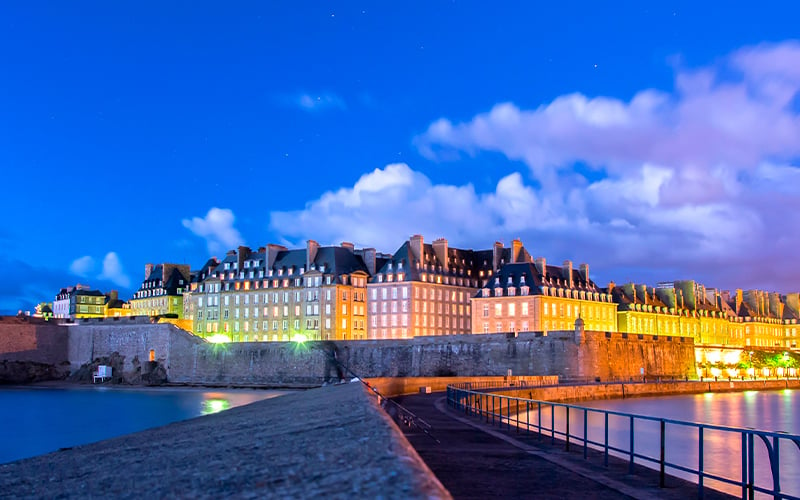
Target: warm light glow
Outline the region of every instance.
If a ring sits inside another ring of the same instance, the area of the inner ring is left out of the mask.
[[[721,355],[720,351],[711,351],[707,353],[706,357],[707,361],[713,364],[719,363],[721,359]]]
[[[739,371],[738,369],[734,368],[728,368],[726,371],[728,376],[733,378],[738,377]]]
[[[203,406],[200,412],[204,415],[210,414],[217,413],[230,408],[230,401],[223,399],[210,399],[203,401]]]
[[[711,368],[710,371],[711,375],[715,377],[719,377],[720,376],[722,372],[720,369],[716,368]]]
[[[308,339],[306,335],[301,333],[297,333],[293,335],[291,341],[299,343],[303,343],[307,341]]]
[[[735,365],[739,363],[740,357],[740,351],[733,350],[735,351],[725,351],[723,355],[723,360],[726,365]]]
[[[213,343],[227,343],[231,341],[229,337],[225,335],[221,334],[216,334],[209,337],[208,336],[207,341]]]

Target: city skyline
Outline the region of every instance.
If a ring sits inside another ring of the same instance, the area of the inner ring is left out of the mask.
[[[0,203],[6,215],[0,230],[0,261],[8,271],[0,289],[0,312],[12,313],[52,299],[61,288],[80,282],[129,298],[141,282],[145,262],[186,263],[193,269],[241,244],[255,248],[270,243],[302,248],[309,238],[331,246],[345,241],[391,254],[412,234],[447,238],[454,247],[480,249],[521,237],[534,257],[589,263],[600,287],[611,281],[643,283],[689,279],[720,289],[762,289],[784,293],[799,291],[800,272],[794,264],[800,203],[800,42],[794,40],[793,5],[750,10],[748,4],[730,4],[723,10],[688,3],[662,7],[632,5],[611,10],[592,5],[564,8],[516,3],[487,10],[479,3],[413,3],[400,8],[343,4],[306,6],[245,4],[235,11],[215,11],[210,4],[118,6],[89,2],[84,9],[58,4],[6,4],[0,8],[1,69],[6,76],[0,84],[0,160],[10,190]]]

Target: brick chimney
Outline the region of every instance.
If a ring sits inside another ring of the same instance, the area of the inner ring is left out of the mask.
[[[518,262],[522,262],[522,252],[523,246],[522,242],[520,238],[517,238],[512,241],[511,256],[511,262],[515,263]]]
[[[417,234],[412,236],[409,240],[409,245],[413,258],[419,261],[422,261],[423,253],[423,245],[424,247],[423,235]]]
[[[377,254],[376,249],[372,248],[366,248],[356,251],[356,254],[361,256],[364,263],[370,276],[373,276],[376,272],[376,264]]]
[[[355,247],[353,243],[349,242],[342,242],[340,246],[350,251],[350,252],[354,252],[355,251]]]
[[[287,247],[275,244],[267,244],[267,269],[269,270],[273,268],[276,258],[279,252],[283,251],[287,251]]]
[[[543,278],[546,278],[547,274],[546,263],[546,259],[543,257],[537,257],[534,262],[537,269]]]
[[[306,271],[310,270],[312,265],[315,261],[317,253],[319,248],[319,244],[314,240],[307,240],[306,257],[306,263],[305,267]]]
[[[574,286],[573,281],[573,265],[571,260],[564,260],[562,267],[562,272],[563,276],[566,281],[568,287],[571,288]]]
[[[154,264],[150,263],[145,264],[144,280],[148,280],[154,268]]]
[[[436,256],[444,271],[448,271],[448,243],[447,239],[443,238],[437,238],[432,244],[433,249]]]
[[[238,246],[238,270],[241,271],[244,269],[244,261],[248,259],[252,252],[250,248],[246,246]]]
[[[493,246],[493,270],[496,271],[500,269],[501,265],[501,261],[503,257],[503,252],[504,246],[502,242],[495,242]]]
[[[582,278],[587,284],[588,285],[590,281],[589,274],[589,265],[585,263],[581,263],[579,267],[579,271]]]

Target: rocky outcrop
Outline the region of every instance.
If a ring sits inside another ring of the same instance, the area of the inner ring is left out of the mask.
[[[136,355],[131,362],[132,369],[128,371],[122,371],[125,364],[125,357],[115,351],[109,356],[97,357],[91,362],[82,365],[69,377],[69,381],[80,383],[92,383],[94,374],[100,365],[112,366],[112,378],[105,383],[149,386],[162,385],[167,382],[167,373],[165,368],[157,361],[141,363]]]
[[[46,381],[61,380],[65,379],[69,374],[69,363],[65,363],[58,365],[28,361],[9,361],[5,360],[0,362],[0,384],[23,384]]]

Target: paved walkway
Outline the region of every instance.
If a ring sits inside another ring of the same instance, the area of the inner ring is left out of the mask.
[[[450,498],[362,385],[353,383],[289,394],[218,413],[87,445],[0,465],[0,498],[314,498],[337,499],[369,498],[397,499],[420,498]],[[125,408],[106,408],[105,411],[127,412]]]
[[[547,439],[542,443],[515,433],[508,434],[478,423],[477,419],[464,417],[444,407],[444,393],[398,397],[394,399],[432,426],[431,435],[439,440],[440,444],[417,428],[399,425],[413,447],[455,499],[518,498],[554,499],[575,498],[613,499],[628,498],[681,500],[698,497],[697,485],[670,477],[665,489],[658,488],[658,477],[655,471],[638,466],[634,475],[628,474],[627,462],[617,461],[605,469],[602,459],[584,460],[581,452],[565,452],[562,445],[550,445]],[[709,489],[705,490],[705,499],[728,499],[733,497]]]

